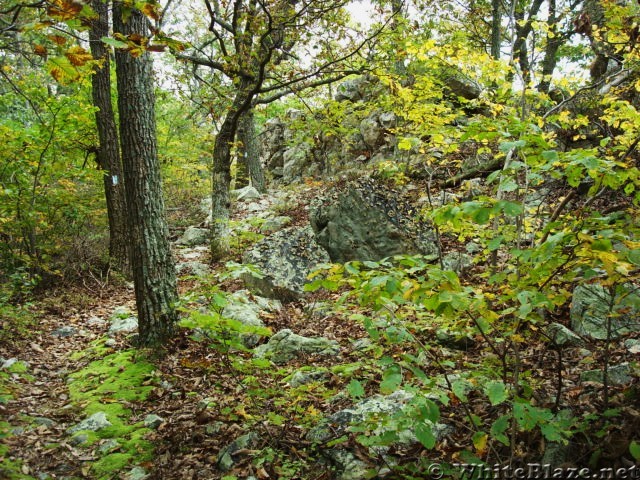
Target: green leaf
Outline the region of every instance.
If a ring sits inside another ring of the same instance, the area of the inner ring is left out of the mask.
[[[500,235],[490,240],[487,245],[489,251],[494,251],[500,248],[501,245],[504,238],[502,235]]]
[[[630,453],[636,461],[640,461],[640,444],[635,441],[630,442],[629,451]]]
[[[105,44],[111,46],[115,48],[124,49],[126,49],[130,46],[125,42],[121,41],[114,38],[104,36],[106,37],[101,37],[101,41]]]
[[[459,400],[464,401],[462,402],[467,402],[468,400],[466,396],[466,391],[468,384],[466,381],[459,380],[452,382],[452,388],[453,392]]]
[[[356,398],[362,398],[365,394],[365,390],[361,382],[356,379],[352,379],[347,386],[347,391],[351,397]]]
[[[430,449],[434,449],[436,442],[436,438],[433,432],[432,426],[427,423],[422,422],[417,424],[414,432],[416,437],[425,448]]]
[[[508,447],[510,443],[509,439],[505,433],[509,427],[510,421],[510,416],[506,415],[502,415],[494,422],[490,430],[491,436],[498,441]]]
[[[628,260],[635,265],[640,265],[640,249],[633,249],[635,250],[630,250],[627,255]]]
[[[489,221],[491,212],[490,208],[483,207],[478,209],[471,213],[471,217],[473,221],[481,225],[485,224]]]
[[[491,381],[486,383],[484,388],[484,392],[487,396],[492,406],[498,405],[506,400],[508,396],[508,392],[505,385],[502,381]]]
[[[388,394],[392,393],[398,389],[402,382],[402,374],[399,366],[394,364],[388,367],[384,372],[382,376],[383,380],[380,384],[380,389],[382,394]]]
[[[507,153],[512,149],[524,147],[527,143],[523,140],[517,140],[519,141],[509,142],[504,142],[499,145],[499,150],[502,152]]]

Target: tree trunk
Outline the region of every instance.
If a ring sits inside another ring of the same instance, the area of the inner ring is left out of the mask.
[[[245,112],[240,117],[238,127],[238,139],[241,143],[240,152],[240,156],[253,186],[261,193],[266,193],[266,188],[264,174],[260,159],[260,150],[256,135],[255,120],[253,107]]]
[[[557,53],[560,47],[565,41],[564,37],[558,34],[558,20],[556,16],[556,0],[549,0],[549,8],[548,18],[549,32],[547,35],[547,40],[544,58],[542,63],[541,76],[541,80],[538,85],[537,90],[543,93],[548,93],[550,88],[553,73],[557,63]]]
[[[92,23],[89,33],[91,53],[94,59],[103,61],[92,77],[92,92],[93,104],[98,109],[95,114],[99,145],[97,155],[98,166],[104,173],[103,181],[104,185],[110,234],[109,253],[111,265],[124,274],[130,274],[129,251],[129,242],[127,237],[126,216],[126,203],[118,136],[111,98],[110,62],[109,51],[102,42],[101,38],[109,35],[109,18],[108,3],[100,0],[91,0],[91,7],[98,16]]]
[[[246,85],[241,85],[235,96],[233,103],[222,124],[215,141],[213,155],[212,194],[211,256],[213,261],[222,260],[230,251],[229,238],[230,234],[229,225],[230,208],[231,204],[229,192],[231,180],[231,147],[237,133],[240,118],[243,114],[243,110],[250,108],[251,96]]]
[[[501,15],[500,8],[501,4],[500,0],[491,0],[492,10],[491,37],[491,55],[494,59],[499,60],[500,56],[501,38]]]
[[[139,326],[139,346],[161,346],[172,336],[177,316],[175,305],[178,299],[174,264],[171,253],[165,216],[157,149],[152,62],[148,52],[136,58],[125,51],[116,51],[116,64],[122,157],[127,203],[128,221],[132,250],[132,262]],[[123,19],[123,4],[117,1],[114,5],[114,31],[125,36],[138,35],[144,38],[148,35],[146,26],[148,21],[139,11],[133,9],[127,19]]]

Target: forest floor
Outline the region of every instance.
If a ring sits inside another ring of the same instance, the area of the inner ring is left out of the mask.
[[[338,342],[341,354],[329,357],[308,356],[277,367],[256,362],[250,352],[232,352],[219,343],[194,339],[188,329],[180,328],[177,336],[163,352],[136,351],[129,335],[108,335],[109,319],[120,306],[135,312],[133,289],[122,282],[93,281],[50,289],[33,303],[31,314],[37,320],[18,337],[8,337],[0,347],[0,358],[17,358],[28,367],[8,366],[0,374],[0,478],[17,479],[160,479],[164,480],[236,478],[326,480],[336,477],[329,464],[317,461],[322,456],[318,446],[307,440],[306,433],[323,417],[354,404],[354,397],[344,393],[354,378],[365,378],[360,398],[379,392],[383,373],[376,359],[352,348],[353,342],[369,337],[362,324],[334,311],[322,312],[321,304],[334,300],[329,292],[314,294],[302,301],[287,303],[276,313],[262,312],[261,318],[272,333],[287,328],[306,337],[324,337]],[[541,334],[521,350],[522,368],[538,387],[535,400],[541,406],[557,400],[564,405],[572,405],[576,417],[605,410],[601,386],[579,382],[580,373],[585,367],[585,352],[570,348],[559,361],[558,352],[550,348]],[[640,427],[637,386],[610,387],[607,404],[616,420],[594,419],[592,427],[601,437],[581,437],[573,445],[582,457],[598,451],[599,461],[620,465]],[[465,448],[473,450],[472,432],[465,419],[471,416],[489,426],[502,410],[487,403],[487,398],[475,393],[462,403],[451,393],[451,401],[440,414],[455,430],[431,452],[416,444],[394,448],[393,453],[405,463],[418,465],[427,455],[430,461],[452,461],[452,453]],[[513,432],[511,448],[493,442],[492,453],[505,458],[515,455],[524,461],[539,461],[547,443],[538,431]],[[98,408],[107,409],[124,422],[105,429],[106,434],[77,441],[68,431]],[[184,311],[198,309],[198,296],[210,290],[213,277],[184,276],[179,282]],[[466,372],[487,363],[487,349],[480,337],[474,346],[442,359]],[[220,470],[221,452],[234,438],[255,431],[261,440],[236,452],[231,470]],[[292,374],[312,366],[331,373],[320,385],[288,386]],[[384,458],[373,458],[352,433],[338,441],[374,468],[386,467]],[[214,288],[230,293],[245,287],[239,280],[228,278],[218,281]],[[620,344],[606,351],[610,361],[629,360],[629,353]],[[385,346],[385,356],[398,359],[407,353],[400,344]],[[435,363],[424,365],[425,375],[441,376],[441,367]],[[419,341],[432,342],[436,330],[424,330]],[[144,422],[150,414],[160,417],[159,424],[149,428]],[[302,210],[287,212],[299,223],[305,220]],[[567,310],[559,311],[556,320],[567,323]],[[562,392],[555,389],[559,371],[563,380]],[[4,319],[2,329],[11,329],[11,319]],[[224,265],[213,265],[214,275],[224,269]]]

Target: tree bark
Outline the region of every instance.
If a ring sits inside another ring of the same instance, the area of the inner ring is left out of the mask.
[[[161,346],[173,335],[177,314],[175,306],[178,299],[174,264],[170,248],[168,230],[165,218],[159,164],[157,156],[157,143],[155,125],[155,104],[151,58],[148,51],[136,58],[126,51],[116,51],[116,63],[122,156],[127,204],[128,221],[132,250],[132,262],[139,327],[139,346]],[[137,10],[133,9],[127,19],[123,19],[123,3],[114,2],[114,31],[125,36],[147,36],[147,19]]]
[[[128,231],[126,225],[126,203],[119,144],[118,135],[111,98],[110,61],[109,51],[100,39],[109,35],[109,18],[108,3],[100,0],[91,0],[91,7],[98,16],[93,21],[89,32],[91,53],[94,59],[102,60],[102,65],[97,68],[92,78],[92,95],[93,103],[97,110],[95,115],[99,144],[97,155],[98,167],[105,173],[103,178],[110,235],[109,248],[110,264],[126,275],[130,274]]]
[[[241,143],[240,154],[242,161],[246,168],[247,173],[252,185],[261,193],[266,193],[266,188],[264,174],[262,166],[260,162],[260,150],[256,133],[254,111],[252,107],[240,116],[238,127],[238,139]]]
[[[541,76],[541,80],[538,85],[537,90],[543,93],[548,93],[551,85],[552,76],[557,64],[557,53],[560,47],[565,41],[564,36],[559,35],[558,28],[558,20],[556,14],[556,0],[549,0],[548,13],[548,20],[549,32],[547,35],[547,40],[544,58],[542,63]]]

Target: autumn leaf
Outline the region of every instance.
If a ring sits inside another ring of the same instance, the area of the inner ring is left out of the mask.
[[[159,10],[159,5],[154,2],[152,3],[146,2],[139,6],[140,12],[146,16],[156,21],[160,19]]]
[[[47,14],[52,17],[64,21],[76,18],[83,8],[83,4],[81,2],[73,0],[55,0],[47,7]]]
[[[53,35],[48,35],[48,38],[54,43],[59,46],[63,46],[66,44],[67,40],[64,36],[52,34]]]
[[[35,45],[34,48],[34,53],[39,56],[44,57],[46,57],[47,53],[47,48],[41,45]]]
[[[89,61],[93,59],[90,53],[83,48],[79,46],[75,46],[70,48],[66,53],[65,51],[65,57],[68,58],[70,63],[75,66],[83,66]]]

